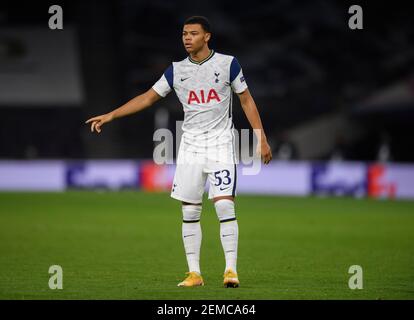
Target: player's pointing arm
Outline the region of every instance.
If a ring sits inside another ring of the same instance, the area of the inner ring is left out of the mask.
[[[152,105],[157,101],[172,91],[173,87],[173,65],[169,66],[159,80],[153,85],[153,87],[146,92],[132,99],[120,107],[106,114],[94,117],[86,121],[86,124],[91,123],[91,130],[93,133],[95,129],[97,133],[100,133],[102,125],[111,121],[114,119],[126,116],[140,111]]]
[[[123,117],[140,111],[154,104],[158,100],[162,98],[155,90],[151,88],[146,92],[142,94],[137,96],[126,103],[120,107],[108,113],[98,116],[91,118],[85,122],[86,124],[91,123],[91,132],[95,131],[100,134],[102,125],[111,121],[117,118]]]

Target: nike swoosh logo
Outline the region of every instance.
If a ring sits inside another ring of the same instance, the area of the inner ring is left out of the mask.
[[[196,234],[192,234],[188,235],[185,235],[184,238],[191,236],[194,236]]]
[[[222,237],[224,237],[233,235],[235,234],[225,234],[227,235],[222,235]]]
[[[185,78],[181,78],[181,81],[184,81],[190,78],[191,77],[187,77]]]
[[[229,189],[231,187],[222,188],[221,186],[220,189],[222,191]]]

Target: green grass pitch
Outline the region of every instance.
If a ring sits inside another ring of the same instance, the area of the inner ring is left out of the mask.
[[[225,289],[222,285],[224,258],[219,237],[219,226],[212,203],[204,201],[202,220],[203,239],[201,257],[201,267],[205,282],[205,287],[177,288],[177,283],[183,279],[187,267],[181,237],[181,205],[164,193],[157,194],[137,192],[84,192],[59,193],[0,193],[0,299],[414,299],[414,202],[339,198],[301,198],[240,195],[237,199],[236,207],[240,230],[238,270],[241,286],[236,289]],[[49,266],[57,264],[63,268],[63,290],[52,290],[48,288]],[[360,265],[363,269],[363,290],[350,290],[348,285],[350,265]]]

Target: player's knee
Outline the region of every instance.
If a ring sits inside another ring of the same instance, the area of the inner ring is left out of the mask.
[[[182,206],[183,218],[183,222],[187,222],[191,223],[192,222],[196,222],[200,221],[202,208],[202,205],[198,204],[197,205],[191,204],[187,204]]]
[[[234,220],[236,219],[234,202],[232,200],[226,199],[222,199],[220,200],[219,200],[214,203],[217,215],[220,222],[224,222]]]

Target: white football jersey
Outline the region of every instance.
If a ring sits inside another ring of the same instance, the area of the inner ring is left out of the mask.
[[[195,61],[188,57],[183,60],[172,64],[152,87],[160,96],[164,97],[174,89],[184,109],[184,121],[182,127],[183,132],[182,141],[195,151],[202,152],[207,148],[233,143],[232,98],[234,92],[241,93],[247,89],[247,85],[237,59],[232,56],[217,53],[211,50],[210,55],[200,62]]]

